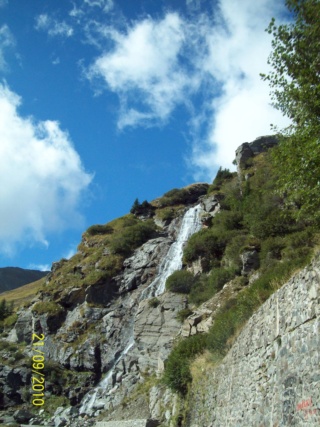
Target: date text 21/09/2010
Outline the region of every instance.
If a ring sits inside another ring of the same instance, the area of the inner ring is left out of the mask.
[[[43,350],[44,342],[44,335],[40,333],[40,336],[36,334],[32,334],[32,349],[34,353],[32,357],[32,372],[33,374],[31,379],[32,383],[32,402],[34,406],[40,406],[44,405],[44,391],[45,377],[43,372],[44,368],[44,354]]]

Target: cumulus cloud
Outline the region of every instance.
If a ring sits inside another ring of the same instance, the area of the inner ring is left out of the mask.
[[[70,25],[63,21],[60,22],[46,14],[42,14],[36,17],[36,22],[35,26],[36,30],[42,30],[47,32],[49,36],[56,36],[65,37],[69,38],[69,37],[73,36],[74,32],[73,28]]]
[[[251,141],[260,135],[269,134],[271,123],[284,127],[289,123],[283,116],[270,105],[269,89],[265,82],[261,81],[259,74],[268,71],[267,59],[271,49],[270,36],[264,31],[273,15],[279,16],[283,6],[276,1],[262,0],[258,3],[253,3],[249,0],[245,0],[235,9],[233,0],[221,0],[220,9],[216,18],[216,25],[207,33],[206,42],[208,49],[207,55],[201,58],[201,67],[212,76],[213,80],[220,85],[221,91],[220,95],[212,99],[208,112],[210,119],[206,137],[203,145],[198,141],[194,148],[193,164],[200,168],[202,176],[211,176],[214,168],[218,166],[231,167],[234,151],[242,142]]]
[[[234,149],[243,142],[252,140],[261,135],[270,133],[270,123],[285,126],[289,123],[270,105],[269,86],[260,79],[260,72],[268,72],[267,58],[271,50],[271,38],[265,31],[272,16],[282,17],[284,5],[276,0],[262,0],[258,2],[243,0],[236,8],[233,0],[219,0],[212,15],[202,13],[201,0],[186,0],[186,7],[194,12],[188,18],[173,12],[167,12],[162,19],[147,18],[133,23],[122,33],[113,24],[95,26],[99,40],[97,44],[103,51],[87,72],[90,79],[98,77],[104,81],[106,88],[118,95],[120,103],[118,125],[120,129],[129,126],[148,126],[166,122],[176,107],[182,104],[188,107],[190,118],[189,123],[194,145],[190,163],[198,171],[197,178],[211,179],[218,166],[232,167]],[[104,51],[101,43],[104,37]],[[110,49],[110,40],[113,44]]]
[[[4,70],[7,66],[4,55],[5,55],[5,51],[9,48],[14,46],[15,42],[12,34],[8,26],[3,24],[0,28],[0,70]]]
[[[4,84],[0,84],[0,179],[2,183],[0,190],[0,252],[8,254],[12,254],[17,243],[48,245],[48,235],[53,232],[60,231],[72,225],[82,225],[82,218],[78,210],[82,194],[93,178],[85,172],[78,154],[73,147],[68,134],[60,128],[59,123],[50,120],[37,123],[31,118],[25,118],[20,115],[18,109],[21,99]]]
[[[114,49],[99,56],[89,70],[89,78],[99,77],[103,79],[107,85],[108,89],[118,94],[121,102],[120,115],[118,125],[121,129],[126,126],[132,126],[151,123],[155,120],[165,121],[178,103],[184,102],[186,92],[194,91],[198,83],[197,76],[191,76],[187,69],[183,67],[179,61],[179,54],[183,51],[185,40],[185,23],[177,13],[167,13],[162,20],[145,19],[128,28],[125,35],[113,28],[106,29],[106,34],[114,41]]]

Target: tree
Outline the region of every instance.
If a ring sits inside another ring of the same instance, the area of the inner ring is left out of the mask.
[[[131,213],[135,214],[139,209],[140,205],[138,198],[136,198],[130,210],[130,214]]]
[[[274,150],[273,160],[279,174],[279,182],[282,192],[286,195],[287,205],[295,208],[296,217],[306,216],[314,220],[320,221],[320,200],[319,196],[320,184],[320,4],[319,0],[287,0],[286,4],[293,17],[293,23],[277,26],[274,18],[266,31],[273,35],[272,50],[268,61],[274,70],[267,75],[262,75],[263,80],[270,82],[272,104],[292,120],[292,125],[280,132],[280,138],[279,147]]]
[[[4,319],[13,313],[13,302],[12,302],[8,304],[6,300],[7,299],[2,299],[0,303],[0,320],[2,320]]]
[[[263,79],[268,81],[272,90],[271,95],[275,107],[279,109],[293,121],[294,127],[311,126],[319,127],[320,109],[320,6],[319,0],[287,0],[286,4],[289,10],[293,14],[294,22],[289,24],[277,26],[273,17],[267,31],[273,35],[272,50],[268,62],[274,70],[268,75],[262,75]]]

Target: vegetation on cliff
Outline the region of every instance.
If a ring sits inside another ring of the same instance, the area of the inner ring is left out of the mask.
[[[269,82],[271,90],[271,95],[274,106],[281,111],[292,120],[292,125],[284,130],[280,131],[281,138],[278,149],[274,150],[274,164],[278,168],[279,190],[286,195],[286,203],[289,208],[293,205],[300,207],[293,212],[298,217],[309,217],[313,220],[320,221],[320,203],[319,199],[320,179],[320,151],[319,147],[320,121],[320,78],[319,67],[320,61],[319,54],[320,32],[320,4],[318,0],[287,0],[286,4],[294,19],[293,23],[277,26],[273,18],[267,31],[273,35],[272,50],[269,60],[273,70],[267,75],[262,75],[265,80]]]
[[[273,18],[267,30],[273,36],[272,51],[268,60],[274,70],[261,77],[270,83],[273,104],[292,120],[292,126],[279,132],[279,145],[269,153],[258,156],[246,166],[246,180],[238,185],[237,179],[225,170],[220,169],[208,192],[218,192],[222,200],[221,204],[222,210],[214,219],[209,227],[191,238],[185,249],[184,262],[189,265],[200,257],[205,270],[190,287],[189,302],[198,304],[213,296],[227,280],[218,281],[228,271],[230,277],[240,275],[242,262],[239,255],[251,250],[259,254],[259,264],[258,277],[247,287],[239,292],[235,298],[226,302],[220,311],[202,346],[217,354],[224,355],[230,346],[231,338],[252,314],[296,269],[300,268],[310,260],[313,246],[318,244],[320,216],[320,151],[319,147],[320,121],[320,77],[319,70],[320,4],[318,0],[287,0],[286,4],[294,19],[292,23],[278,26]],[[193,343],[190,339],[179,342],[169,357],[164,376],[165,383],[174,390],[183,393],[187,393],[187,384],[191,379],[190,368],[190,352],[181,350],[189,345],[193,348]]]
[[[193,263],[200,259],[203,270],[202,274],[193,275],[187,271],[178,271],[167,279],[167,287],[170,291],[187,293],[190,306],[198,305],[212,298],[229,281],[236,278],[239,284],[239,292],[231,299],[221,302],[221,307],[209,332],[202,335],[201,344],[195,346],[195,342],[198,338],[192,337],[179,341],[170,355],[165,368],[164,379],[165,383],[176,392],[186,394],[188,389],[187,385],[191,381],[190,364],[195,356],[206,349],[210,350],[217,357],[222,357],[230,347],[233,337],[262,303],[289,278],[292,273],[309,262],[313,252],[313,247],[319,243],[319,230],[317,222],[302,218],[298,219],[294,208],[289,210],[285,209],[285,198],[278,195],[278,172],[271,160],[272,151],[256,155],[247,171],[247,179],[239,183],[238,176],[225,173],[223,178],[215,179],[209,191],[215,189],[221,200],[221,210],[212,220],[211,224],[190,238],[184,250],[184,260],[186,267],[191,267]],[[255,267],[248,272],[245,271],[246,257],[255,257]],[[190,344],[190,351],[186,350]]]

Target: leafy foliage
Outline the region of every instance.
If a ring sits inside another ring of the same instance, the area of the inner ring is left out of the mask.
[[[155,298],[151,298],[148,302],[148,305],[153,308],[155,308],[159,306],[161,302],[160,301],[158,298],[154,297]]]
[[[214,260],[221,260],[227,243],[231,238],[231,233],[226,232],[223,230],[217,230],[213,228],[211,229],[204,229],[197,233],[192,236],[189,240],[185,248],[184,253],[184,262],[189,263],[196,260],[200,257],[205,257],[210,263]]]
[[[159,202],[160,202],[160,207],[171,206],[180,204],[184,204],[187,200],[189,195],[188,191],[185,188],[179,189],[176,188],[169,191],[163,195]]]
[[[130,213],[131,213],[135,215],[141,215],[153,213],[154,208],[147,200],[143,201],[140,205],[138,198],[136,198],[131,208]]]
[[[188,385],[192,379],[189,366],[191,359],[202,352],[203,352],[207,345],[206,339],[207,339],[206,335],[195,335],[179,342],[174,348],[170,354],[166,362],[164,375],[163,378],[163,382],[174,391],[179,393],[185,395],[188,389]]]
[[[274,105],[292,120],[292,126],[282,132],[278,149],[274,150],[274,163],[279,172],[279,183],[282,193],[286,195],[286,204],[289,209],[294,206],[293,215],[298,219],[308,216],[311,220],[320,222],[319,210],[320,206],[319,192],[320,188],[320,75],[319,71],[320,59],[319,51],[320,37],[320,4],[318,0],[287,0],[286,4],[294,19],[294,23],[277,26],[273,18],[267,31],[273,36],[272,46],[273,50],[269,58],[269,62],[274,70],[267,75],[262,75],[263,79],[269,82],[272,91],[271,94]]]
[[[319,62],[320,20],[319,21],[320,5],[319,0],[286,0],[286,5],[295,18],[293,23],[277,26],[273,18],[267,30],[273,37],[272,46],[273,50],[269,58],[269,62],[273,68],[269,75],[262,75],[264,79],[268,81],[272,90],[272,97],[275,107],[279,109],[286,115],[292,119],[296,126],[314,125],[318,128],[320,113],[320,104],[319,97],[320,85]]]
[[[6,299],[2,299],[0,303],[0,321],[3,320],[9,316],[12,315],[13,311],[13,302],[9,303],[7,303]]]
[[[156,229],[155,225],[152,219],[147,221],[136,223],[121,230],[113,239],[110,243],[110,248],[112,253],[121,255],[126,256],[130,255],[134,249],[138,247],[155,235]]]
[[[191,289],[189,297],[189,301],[198,305],[214,296],[217,292],[221,290],[224,285],[235,277],[235,269],[231,268],[215,268],[211,270],[210,275],[201,275],[197,280],[194,285]]]
[[[185,270],[178,270],[171,274],[168,278],[166,282],[166,289],[172,292],[175,292],[184,294],[188,294],[190,292],[193,285],[195,281],[193,274]]]
[[[227,180],[232,179],[235,175],[235,173],[230,172],[230,170],[226,168],[224,169],[221,168],[223,167],[220,167],[211,185],[208,189],[208,193],[211,193],[220,189],[221,185]]]
[[[103,225],[96,224],[91,226],[87,229],[87,234],[91,236],[97,235],[110,234],[113,232],[113,229],[109,224]]]

